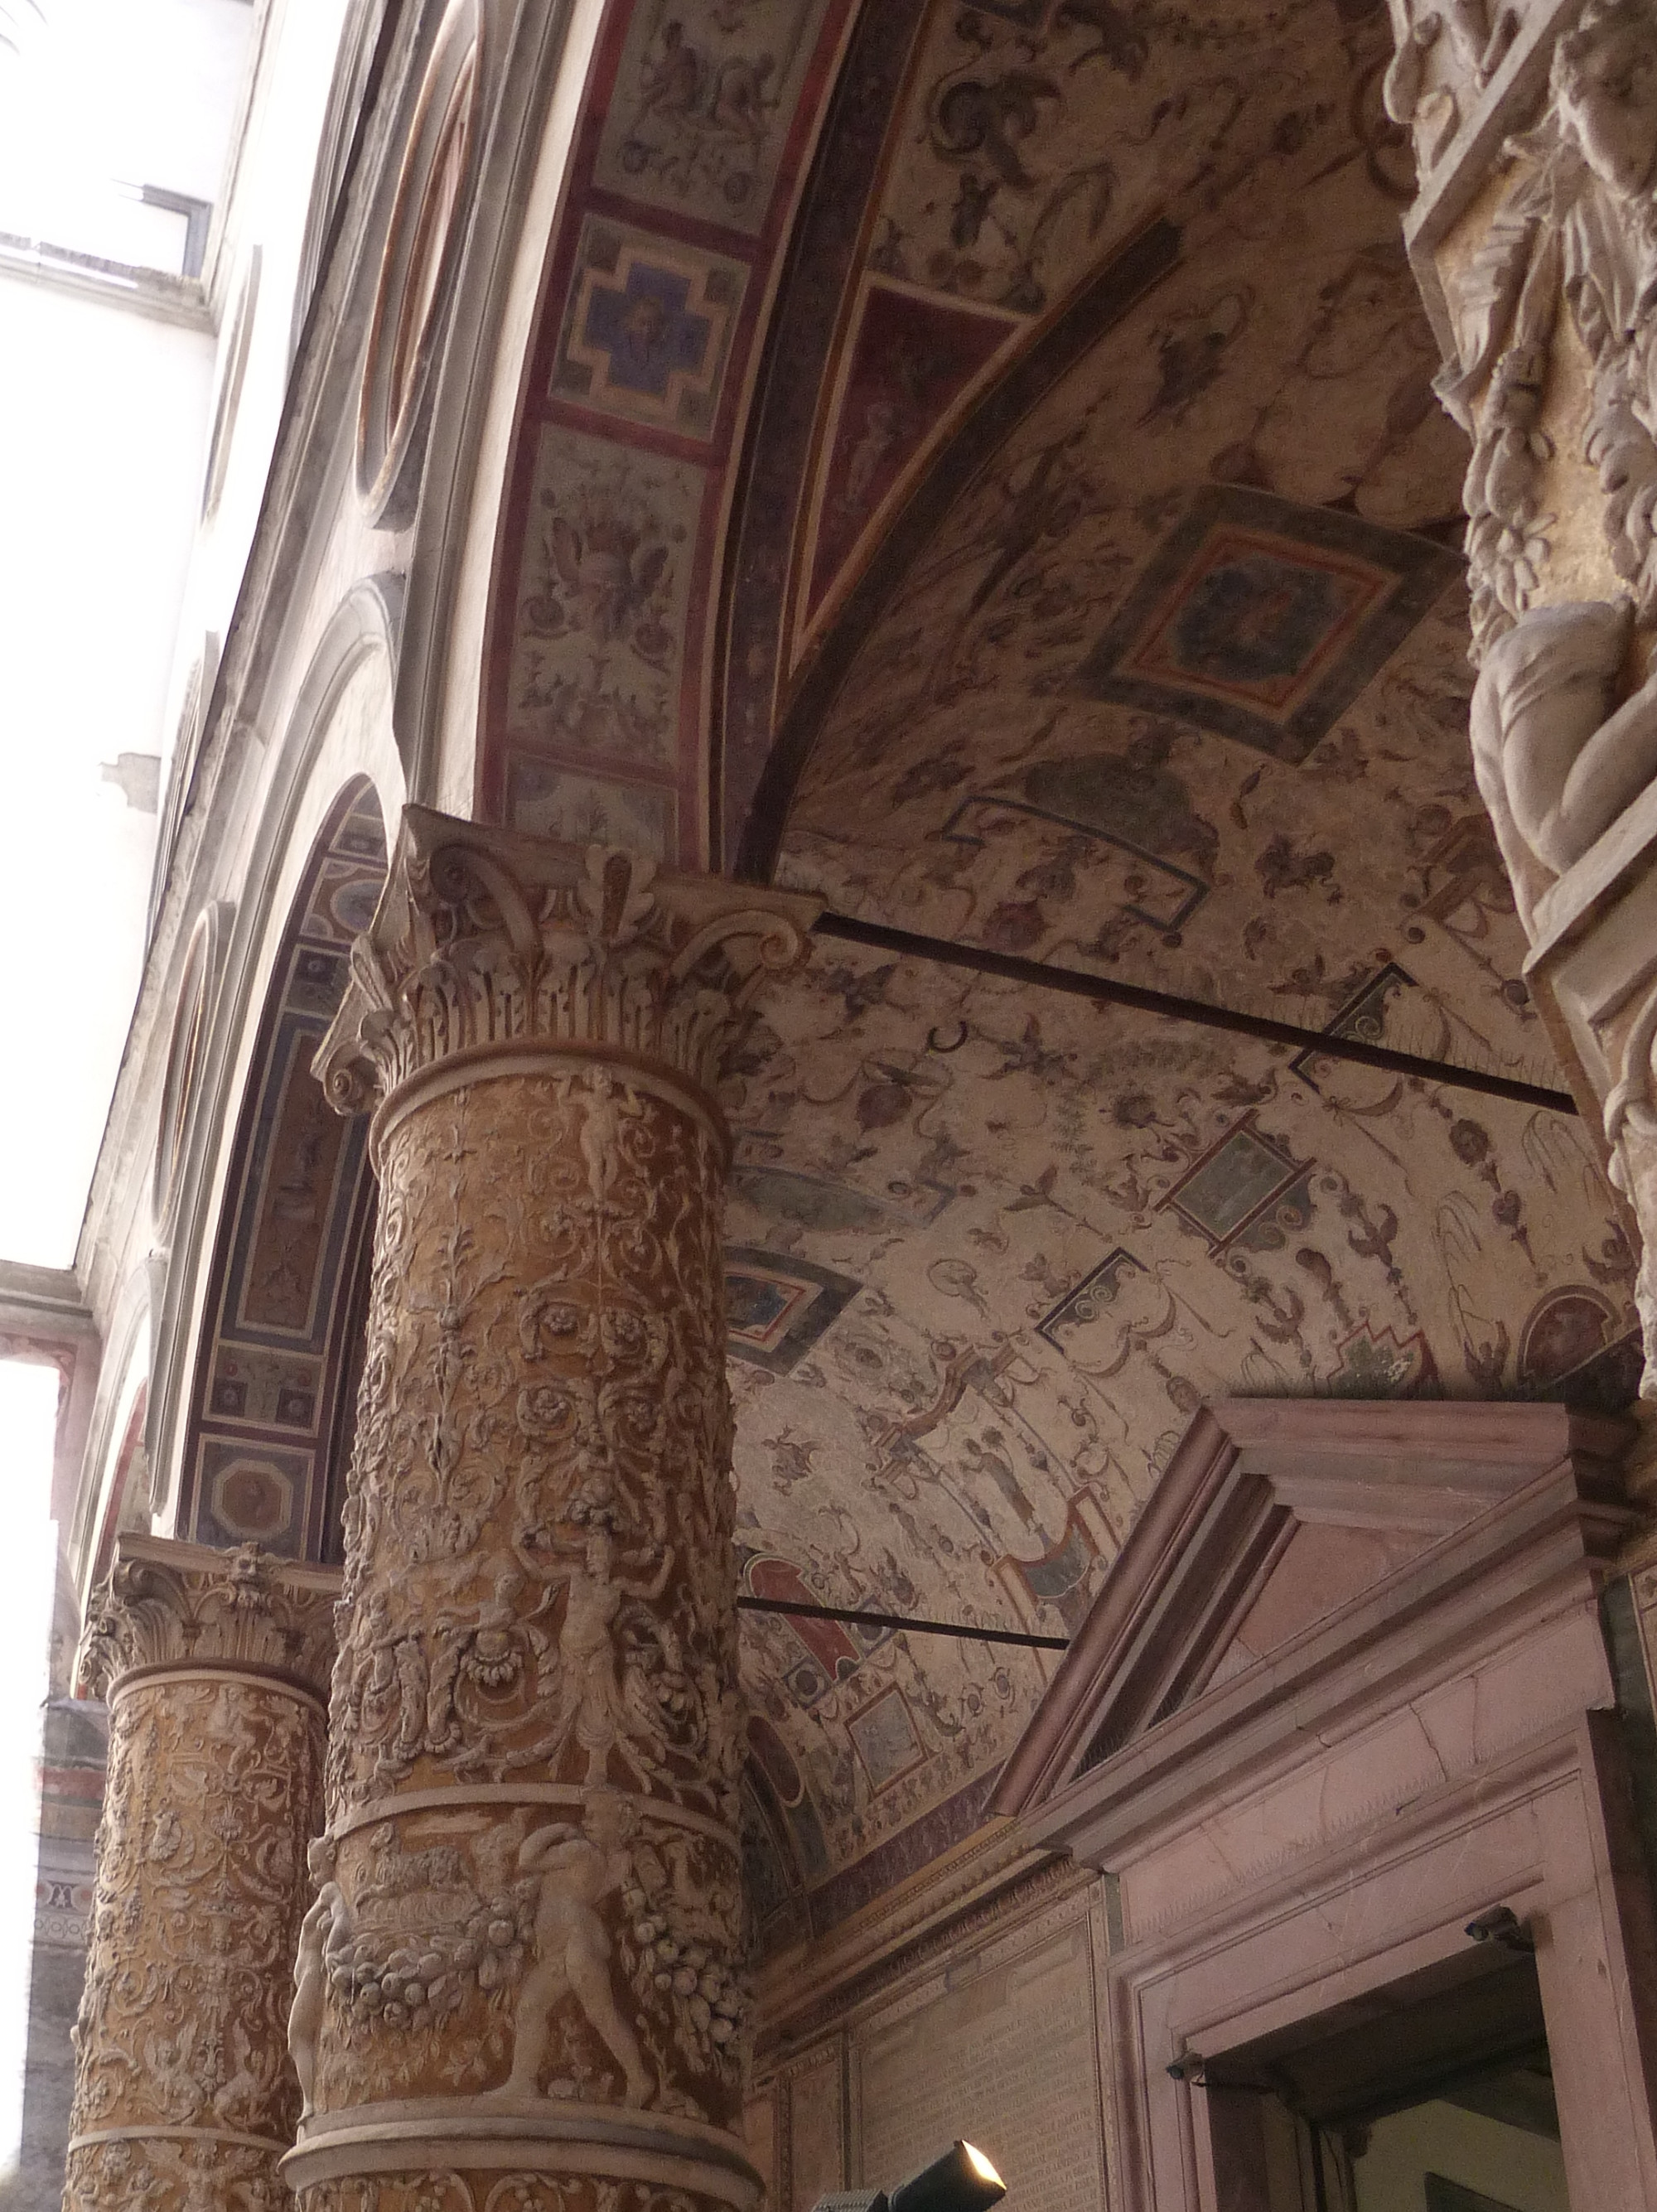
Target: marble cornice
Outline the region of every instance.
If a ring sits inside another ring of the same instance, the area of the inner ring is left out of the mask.
[[[342,1579],[337,1570],[282,1560],[252,1544],[231,1551],[150,1537],[122,1535],[108,1579],[92,1601],[77,1661],[77,1678],[82,1694],[109,1697],[137,1674],[181,1668],[242,1671],[281,1679],[325,1701],[334,1656],[334,1610]]]
[[[408,806],[377,915],[354,948],[346,997],[313,1064],[330,1099],[342,1113],[379,1105],[380,1125],[434,1075],[459,1082],[540,1059],[613,1066],[622,1081],[654,1074],[675,1079],[712,1118],[719,1066],[761,985],[800,965],[820,902],[706,877],[671,874],[635,852],[536,839]]]

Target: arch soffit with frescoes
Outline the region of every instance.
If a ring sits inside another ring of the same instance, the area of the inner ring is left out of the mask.
[[[256,1540],[300,1557],[320,1555],[337,1442],[331,1428],[349,1391],[350,1304],[373,1194],[361,1137],[322,1123],[313,1111],[306,1037],[331,1018],[351,938],[370,918],[405,789],[392,722],[393,665],[385,591],[373,579],[348,594],[325,624],[291,700],[240,872],[240,904],[214,908],[210,994],[198,1018],[180,999],[170,1045],[193,1030],[188,1083],[154,1085],[167,1108],[157,1127],[155,1213],[158,1297],[146,1437],[158,1532],[221,1542]],[[221,1478],[226,1511],[199,1521],[199,1492]],[[254,1438],[260,1450],[204,1452],[206,1437]],[[179,969],[185,997],[193,969],[187,958]]]
[[[337,1539],[338,1447],[352,1376],[352,1321],[373,1224],[373,1188],[364,1126],[334,1114],[309,1064],[344,991],[351,943],[370,921],[385,878],[386,847],[379,795],[361,775],[345,785],[318,832],[290,910],[253,1047],[214,1249],[183,1439],[175,1526],[185,1540],[222,1546],[253,1541],[282,1556],[318,1561],[332,1555]]]

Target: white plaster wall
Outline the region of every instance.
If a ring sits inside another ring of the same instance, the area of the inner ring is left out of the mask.
[[[344,0],[271,0],[264,40],[259,75],[224,210],[222,231],[211,276],[222,341],[213,377],[216,403],[236,304],[254,248],[258,252],[259,276],[246,365],[230,428],[222,489],[194,550],[179,625],[173,690],[180,700],[205,635],[227,635],[259,516],[286,397],[294,301],[316,157],[345,15]]]
[[[0,56],[0,229],[109,258],[180,273],[184,222],[179,216],[134,202],[118,186],[148,185],[212,203],[218,198],[255,9],[246,0],[45,0],[40,9],[17,9],[18,52]]]
[[[140,973],[155,817],[135,810],[100,771],[121,751],[161,752],[173,639],[193,528],[211,369],[212,339],[49,286],[0,276],[0,759],[10,834],[0,879],[0,923],[9,943],[31,948],[33,1079],[0,1083],[0,1158],[23,1169],[0,1177],[0,1256],[55,1267],[70,1265]]]
[[[58,1375],[48,1365],[0,1361],[0,1474],[11,1495],[7,1542],[0,1554],[0,1618],[5,1625],[6,1696],[0,1703],[0,1801],[8,1816],[0,1822],[0,2191],[16,2171],[20,2157],[27,2033],[30,1948],[35,1921],[38,1784],[33,1765],[39,1752],[41,1709],[46,1692],[46,1646],[55,1533],[47,1521],[45,1486],[33,1481],[41,1465],[50,1465],[57,1407]]]

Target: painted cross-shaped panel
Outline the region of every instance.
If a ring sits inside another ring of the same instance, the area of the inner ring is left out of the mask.
[[[747,274],[740,264],[605,224],[592,224],[583,240],[583,259],[573,291],[554,388],[561,395],[602,410],[702,437],[711,429],[737,307]]]

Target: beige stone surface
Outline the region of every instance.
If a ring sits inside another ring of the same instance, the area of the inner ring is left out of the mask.
[[[337,1103],[377,1102],[373,1142],[381,1184],[367,1360],[345,1515],[347,1558],[318,1898],[301,1954],[293,2044],[313,2099],[287,2172],[304,2205],[540,2206],[629,2185],[749,2205],[759,2186],[741,2147],[744,2002],[735,1787],[740,1753],[719,1217],[728,1139],[711,1086],[751,988],[799,957],[804,904],[665,876],[636,857],[502,836],[410,809],[378,918],[354,957],[354,985],[318,1065]],[[453,2181],[417,2179],[410,2140],[427,2139]]]
[[[249,1550],[228,1556],[155,1540],[123,1538],[109,1589],[94,1612],[83,1663],[94,1686],[109,1686],[109,1764],[84,1987],[75,2034],[77,2059],[64,2203],[68,2212],[115,2212],[141,2203],[163,2212],[211,2203],[277,2212],[286,2200],[276,2164],[291,2138],[299,2101],[285,2043],[291,1964],[301,1910],[306,1844],[319,1809],[325,1726],[321,1692],[331,1650],[335,1575],[284,1565]]]

